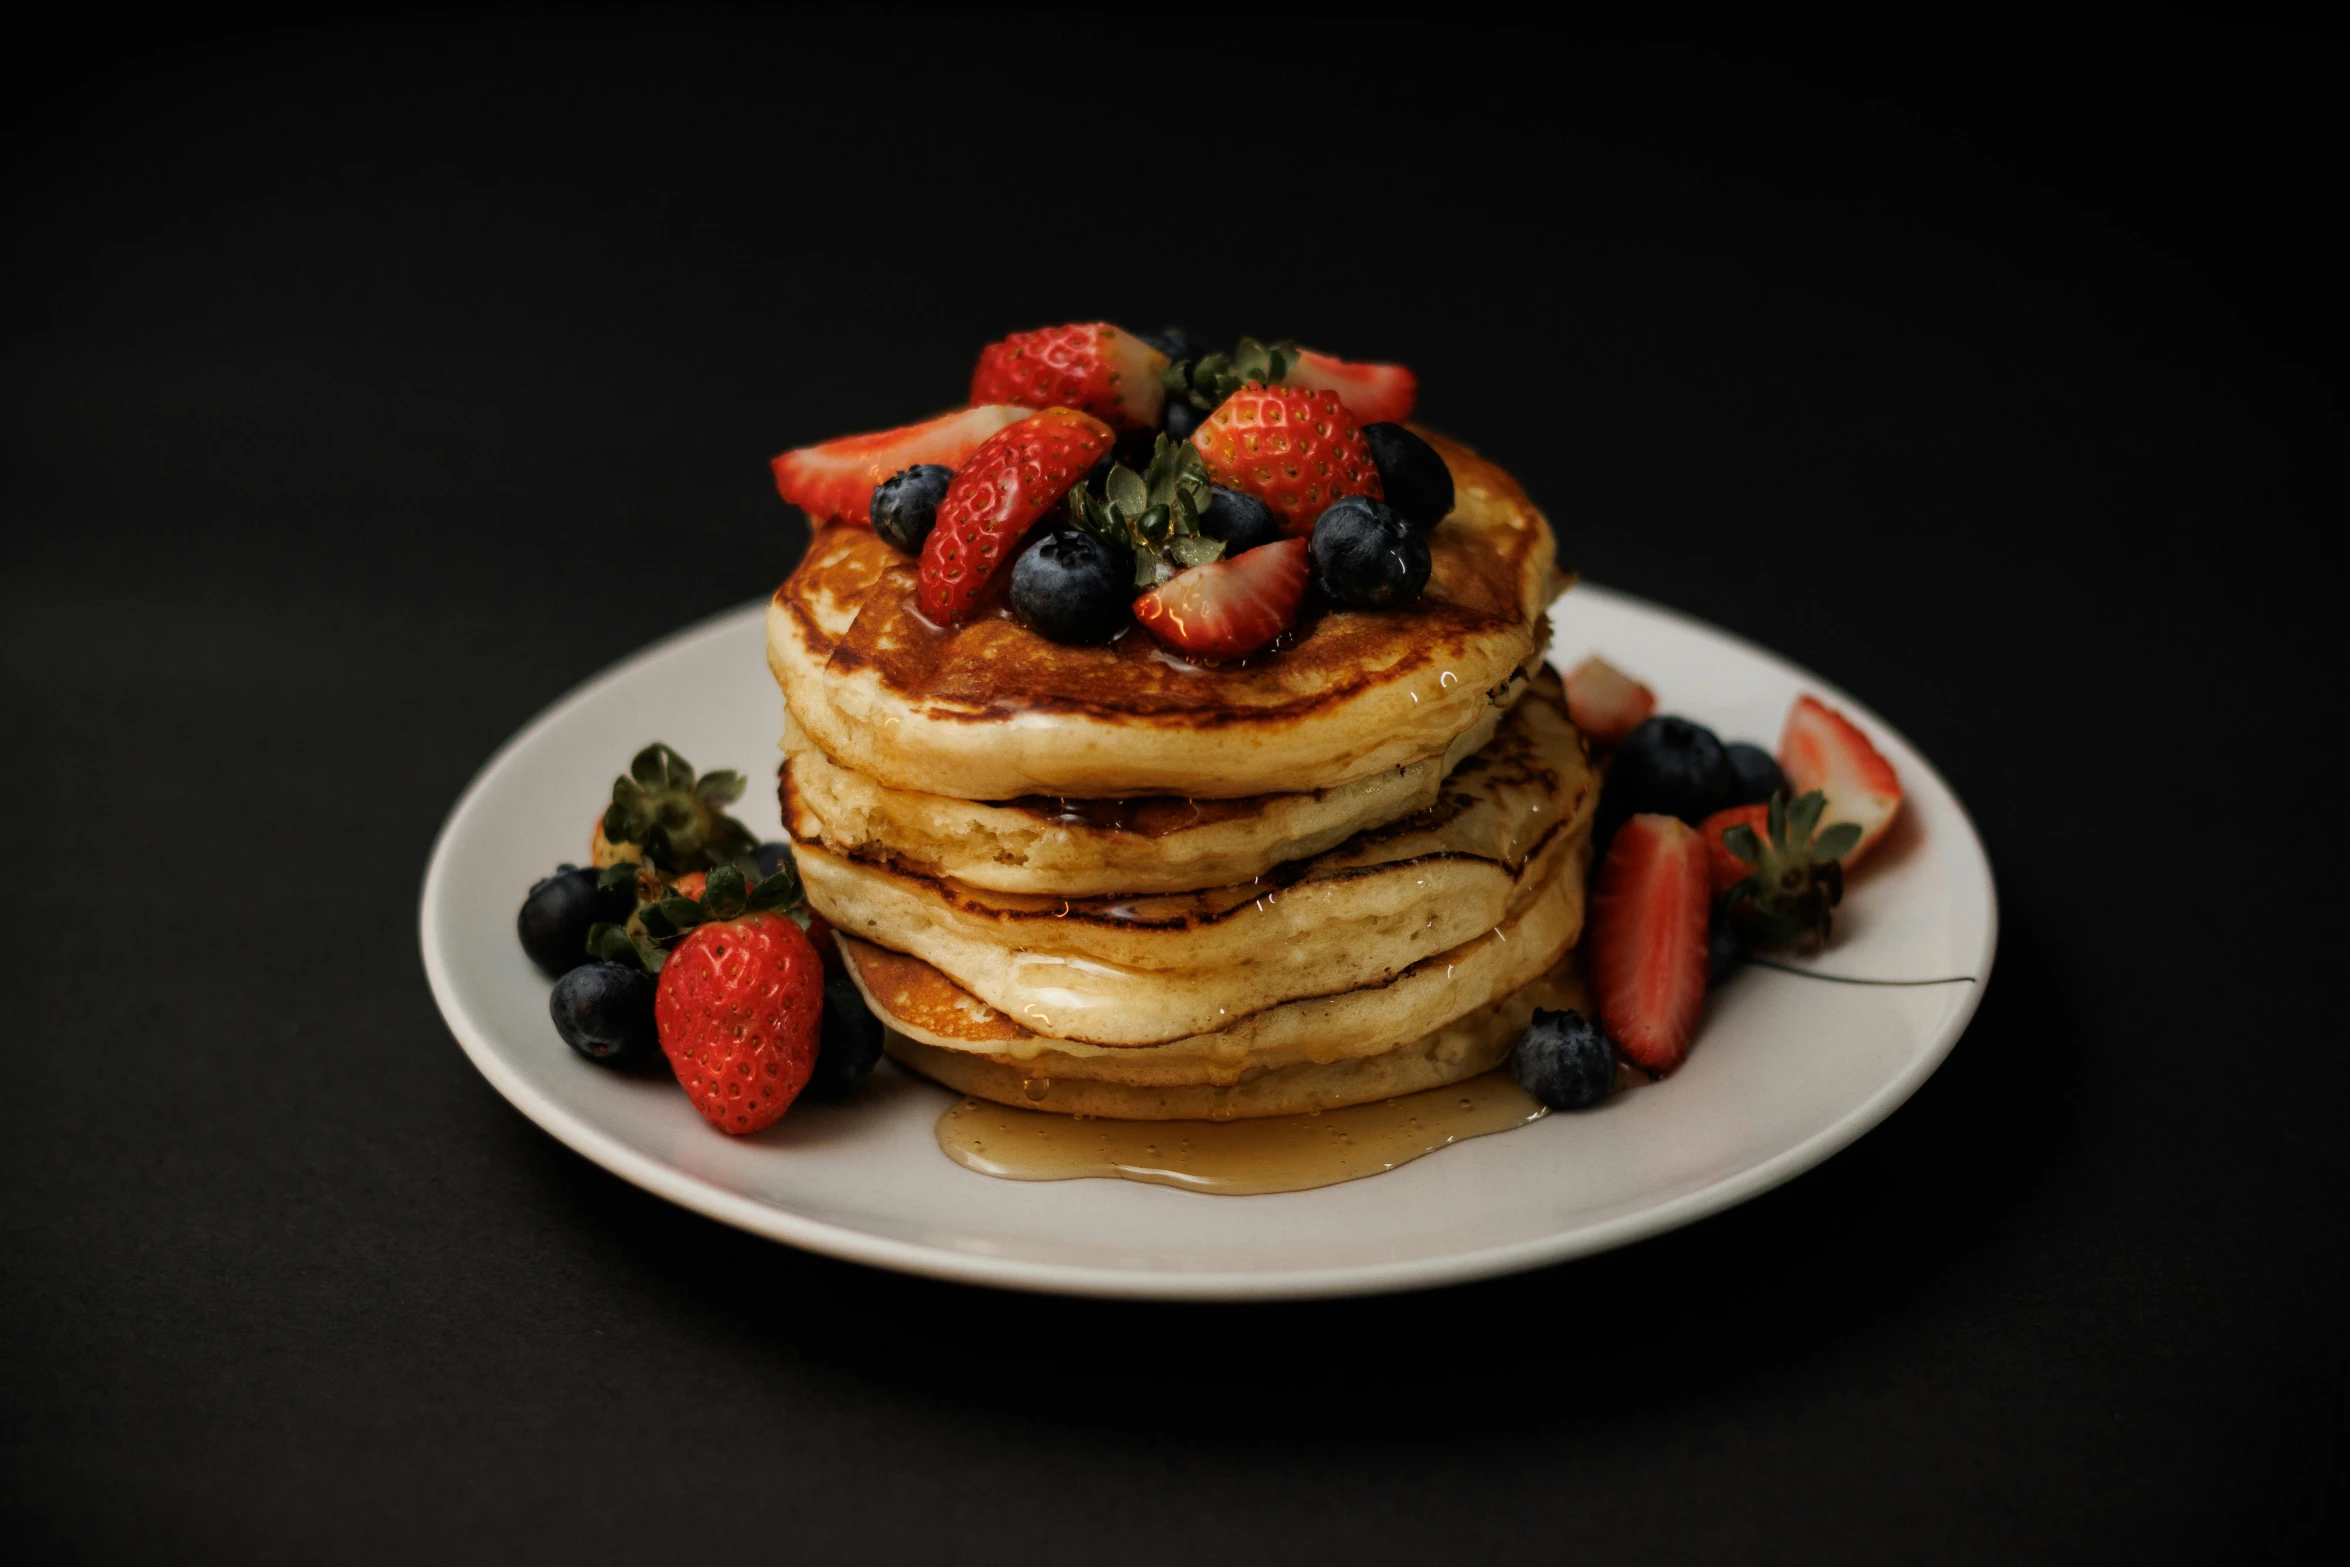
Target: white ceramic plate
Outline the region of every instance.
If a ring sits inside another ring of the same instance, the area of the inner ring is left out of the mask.
[[[419,915],[424,964],[448,1026],[487,1080],[544,1130],[611,1171],[680,1205],[771,1238],[858,1262],[973,1283],[1074,1294],[1199,1299],[1306,1297],[1411,1289],[1527,1269],[1629,1242],[1711,1214],[1786,1181],[1852,1142],[1903,1102],[1943,1060],[1975,1010],[1993,961],[1997,912],[1989,863],[1963,808],[1925,759],[1880,720],[1821,680],[1722,632],[1630,597],[1582,585],[1554,609],[1556,661],[1567,668],[1595,648],[1657,689],[1666,708],[1770,747],[1796,694],[1815,692],[1861,723],[1898,768],[1908,796],[1902,824],[1853,880],[1820,972],[1875,980],[1947,981],[1895,987],[1848,985],[1749,967],[1715,997],[1690,1060],[1672,1079],[1585,1111],[1457,1145],[1380,1176],[1298,1194],[1222,1198],[1112,1179],[1017,1184],[961,1169],[935,1147],[933,1123],[954,1096],[885,1063],[853,1104],[798,1106],[769,1131],[737,1141],[711,1129],[672,1083],[605,1070],[577,1058],[552,1032],[545,981],[516,945],[514,913],[529,885],[560,861],[580,859],[609,780],[648,739],[665,739],[701,768],[738,767],[755,780],[738,814],[765,839],[781,832],[769,778],[783,709],[763,659],[762,606],[752,605],[679,633],[591,681],[538,718],[493,756],[452,811],[430,858]]]

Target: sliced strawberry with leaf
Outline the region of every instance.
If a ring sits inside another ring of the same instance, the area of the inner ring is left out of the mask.
[[[1037,408],[1063,406],[1089,413],[1119,430],[1150,430],[1158,426],[1166,393],[1160,377],[1168,366],[1167,357],[1151,344],[1106,322],[1065,325],[1016,334],[984,348],[972,379],[971,404],[1015,403]]]
[[[1161,643],[1195,657],[1214,659],[1238,658],[1265,648],[1295,623],[1309,576],[1308,540],[1290,537],[1186,570],[1141,596],[1133,605],[1134,617]]]
[[[1612,841],[1592,897],[1588,939],[1591,979],[1603,1022],[1627,1059],[1654,1073],[1673,1071],[1686,1056],[1705,999],[1711,890],[1707,840],[1695,829],[1673,817],[1640,813],[1627,821]]]
[[[1110,450],[1116,436],[1108,425],[1084,412],[1056,406],[998,430],[967,457],[949,485],[921,554],[917,600],[924,615],[941,624],[956,624],[969,617],[1009,561],[1023,535],[1081,481],[1098,458]]]
[[[1733,807],[1707,818],[1698,828],[1709,847],[1712,890],[1754,945],[1824,945],[1831,932],[1831,910],[1842,900],[1843,880],[1840,861],[1860,841],[1860,827],[1850,822],[1819,826],[1828,801],[1816,790],[1792,800],[1778,791],[1769,802]]]
[[[1257,496],[1275,513],[1284,535],[1306,536],[1323,510],[1342,496],[1358,494],[1383,499],[1382,480],[1356,418],[1333,392],[1250,382],[1231,394],[1197,429],[1191,439],[1203,458],[1213,482]]]
[[[1656,697],[1649,688],[1595,655],[1585,660],[1565,677],[1564,686],[1571,720],[1592,742],[1609,746],[1620,742],[1656,711]]]
[[[959,467],[987,438],[1032,413],[1030,406],[995,404],[958,410],[924,422],[878,432],[839,438],[819,445],[785,452],[771,460],[778,490],[785,502],[801,507],[816,526],[832,522],[867,523],[873,487],[902,469],[923,463]]]
[[[1893,767],[1858,728],[1836,710],[1807,695],[1798,698],[1791,709],[1780,742],[1778,760],[1792,790],[1799,794],[1817,790],[1827,796],[1826,823],[1853,823],[1861,829],[1858,841],[1841,859],[1847,871],[1888,832],[1902,804],[1902,789]]]
[[[1326,354],[1298,349],[1285,379],[1289,385],[1334,392],[1360,423],[1400,422],[1408,418],[1416,405],[1417,377],[1408,367],[1392,364],[1348,362]]]

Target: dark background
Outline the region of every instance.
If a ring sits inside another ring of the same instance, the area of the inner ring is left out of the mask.
[[[0,1119],[0,1533],[25,1558],[1350,1560],[2301,1559],[2344,1531],[2343,1029],[2320,984],[2339,954],[2338,595],[2321,541],[2343,525],[2340,56],[2310,37],[2151,20],[2122,36],[1804,14],[1664,34],[1559,34],[1203,14],[869,18],[533,11],[276,28],[239,16],[111,17],[10,51],[3,512],[12,974]],[[805,539],[768,487],[770,452],[953,402],[983,340],[1091,316],[1295,338],[1421,371],[1425,412],[1524,475],[1586,572],[1754,636],[1852,689],[1934,757],[1978,817],[2003,894],[1998,976],[1951,1063],[1877,1133],[1789,1188],[1666,1239],[1518,1279],[1385,1300],[1220,1309],[1029,1299],[875,1274],[739,1235],[638,1193],[540,1135],[475,1075],[440,1024],[419,970],[413,904],[432,833],[476,766],[540,706],[656,635],[770,588]]]

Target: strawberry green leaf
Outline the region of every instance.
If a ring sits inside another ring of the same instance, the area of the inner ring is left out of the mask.
[[[1749,825],[1737,823],[1724,830],[1722,841],[1725,848],[1736,858],[1750,865],[1761,865],[1763,858],[1763,846]]]
[[[613,962],[640,968],[644,966],[638,949],[622,926],[608,922],[598,922],[590,926],[586,939],[586,950],[589,956],[600,961]]]
[[[1122,463],[1112,467],[1104,483],[1105,496],[1110,504],[1129,517],[1141,514],[1150,504],[1149,490],[1142,477]]]
[[[1810,842],[1819,821],[1826,808],[1826,797],[1821,791],[1813,790],[1796,799],[1786,810],[1787,833],[1786,846],[1799,847]]]
[[[1814,858],[1839,861],[1850,854],[1858,846],[1864,830],[1856,823],[1843,822],[1833,824],[1821,831],[1811,844]]]
[[[1207,564],[1222,558],[1226,547],[1226,541],[1193,534],[1172,538],[1165,552],[1181,566],[1187,568]]]
[[[740,871],[727,864],[708,873],[702,900],[703,906],[710,918],[720,920],[731,919],[742,913],[746,895],[745,880]]]
[[[747,906],[753,909],[786,910],[802,901],[803,893],[796,867],[788,855],[773,873],[759,882],[748,895]]]

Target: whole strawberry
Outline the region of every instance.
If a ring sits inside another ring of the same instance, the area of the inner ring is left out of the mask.
[[[1213,482],[1254,495],[1275,513],[1285,536],[1304,536],[1329,504],[1346,495],[1384,496],[1379,472],[1357,422],[1333,391],[1251,383],[1232,393],[1198,428],[1191,439],[1206,463]]]
[[[956,473],[940,505],[920,558],[918,600],[922,613],[940,624],[958,624],[974,611],[1026,532],[1089,472],[1096,459],[1110,450],[1115,437],[1108,425],[1084,412],[1055,406],[1012,425],[979,446]]]
[[[772,907],[752,907],[782,892],[780,875],[746,895],[744,878],[730,866],[710,872],[703,900],[665,899],[658,909],[671,925],[688,927],[661,964],[654,1011],[659,1041],[678,1080],[703,1115],[724,1132],[741,1135],[761,1130],[780,1118],[810,1080],[819,1050],[824,977],[819,956],[799,926]]]
[[[1707,818],[1698,829],[1709,845],[1713,892],[1751,940],[1762,945],[1822,945],[1831,934],[1832,911],[1844,892],[1840,860],[1853,852],[1863,836],[1861,827],[1851,821],[1819,826],[1827,807],[1827,797],[1816,789],[1790,801],[1784,792],[1775,793],[1768,803],[1736,806]]]
[[[1076,323],[1015,334],[984,349],[974,373],[970,401],[974,405],[1013,403],[1033,408],[1068,407],[1093,415],[1119,430],[1144,431],[1158,427],[1166,394],[1160,378],[1169,363],[1166,356],[1153,346],[1109,323]]]

